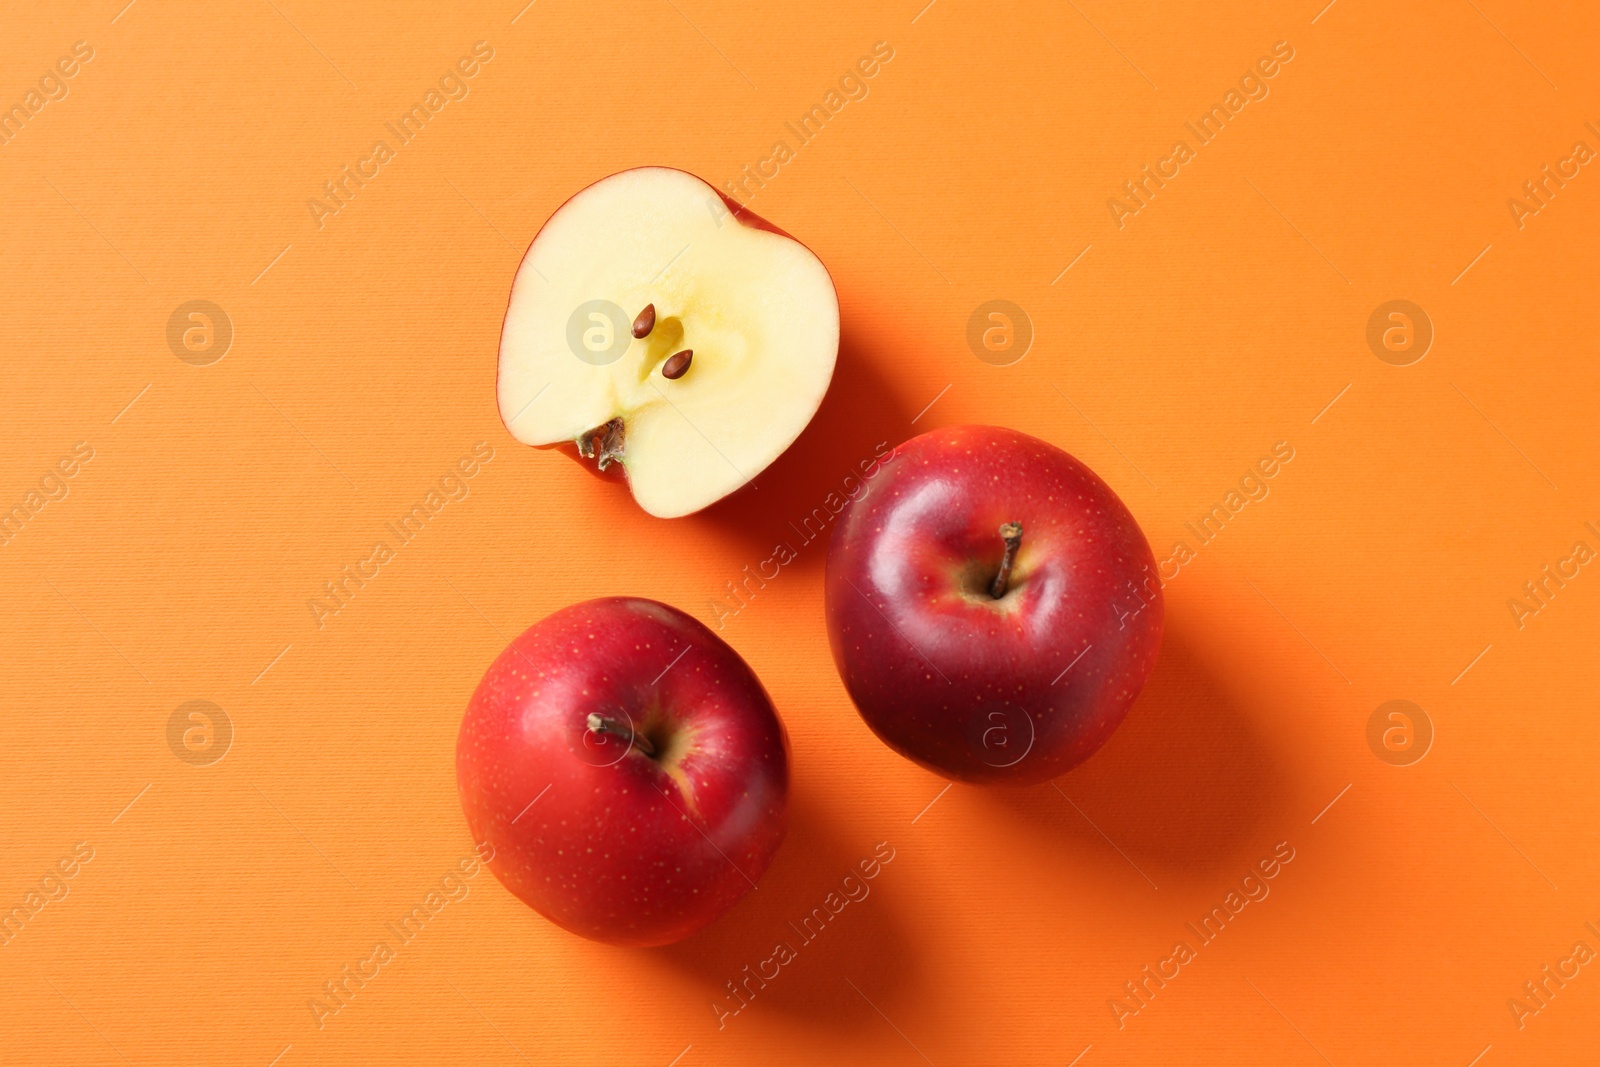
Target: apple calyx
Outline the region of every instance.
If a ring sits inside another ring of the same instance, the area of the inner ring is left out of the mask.
[[[578,452],[583,458],[596,460],[598,470],[605,471],[612,462],[620,462],[624,455],[624,424],[622,418],[613,418],[603,425],[585,432],[575,442]]]
[[[638,748],[641,753],[648,757],[654,758],[656,754],[656,747],[647,737],[634,731],[628,726],[602,716],[597,713],[590,713],[586,720],[587,730],[600,734],[610,734],[621,738],[629,742],[630,746]]]
[[[1006,593],[1010,576],[1021,542],[1023,528],[1021,523],[1013,521],[1000,525],[999,532],[1004,541],[1005,549],[998,571],[989,588],[991,599],[1000,600]]]

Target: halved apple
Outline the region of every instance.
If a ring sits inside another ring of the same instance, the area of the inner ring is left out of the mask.
[[[820,406],[836,362],[839,338],[838,298],[826,268],[805,246],[718,193],[705,181],[676,169],[649,167],[616,173],[582,190],[556,211],[532,242],[514,282],[501,340],[498,393],[501,417],[516,440],[539,447],[571,445],[575,456],[604,470],[619,463],[639,506],[656,517],[675,517],[698,511],[750,482],[798,437]]]

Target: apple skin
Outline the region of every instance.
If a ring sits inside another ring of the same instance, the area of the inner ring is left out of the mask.
[[[457,774],[461,803],[475,840],[494,846],[493,872],[508,889],[551,921],[585,938],[625,945],[660,945],[684,939],[730,909],[763,874],[785,835],[789,779],[787,733],[762,685],[742,658],[703,624],[675,608],[642,598],[604,598],[563,608],[522,633],[490,666],[467,707],[457,742]],[[622,736],[590,731],[590,713],[629,723],[659,750],[654,758]]]
[[[1051,444],[1012,430],[978,425],[935,430],[900,445],[884,459],[865,492],[847,503],[834,528],[826,568],[826,611],[832,653],[846,688],[867,725],[893,749],[940,775],[973,783],[1033,784],[1057,777],[1094,753],[1122,721],[1154,666],[1162,634],[1163,604],[1156,562],[1141,529],[1116,494],[1085,465]],[[1014,520],[1024,527],[1008,591],[997,601],[986,591],[1005,553],[998,527]]]

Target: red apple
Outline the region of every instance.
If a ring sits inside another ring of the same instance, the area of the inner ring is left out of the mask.
[[[522,633],[491,665],[469,703],[457,741],[457,774],[461,802],[474,838],[494,846],[493,872],[512,892],[551,921],[586,938],[626,945],[659,945],[683,939],[730,909],[761,877],[785,835],[789,773],[787,735],[764,688],[743,659],[704,625],[675,608],[641,598],[605,598],[563,608]]]
[[[869,727],[895,750],[939,774],[969,782],[1037,783],[1058,776],[1095,752],[1124,718],[1154,666],[1161,638],[1163,605],[1156,563],[1138,524],[1115,493],[1083,463],[1048,443],[1006,428],[963,426],[928,432],[901,445],[885,458],[864,493],[849,502],[836,523],[826,567],[826,612],[833,655],[847,690]]]
[[[637,503],[651,515],[673,518],[702,509],[752,480],[798,437],[817,410],[832,378],[839,344],[839,309],[833,282],[821,261],[797,240],[725,197],[701,178],[672,168],[644,167],[616,173],[577,193],[555,212],[533,240],[514,282],[502,332],[497,390],[502,419],[513,436],[530,446],[562,448],[600,472],[623,471]]]

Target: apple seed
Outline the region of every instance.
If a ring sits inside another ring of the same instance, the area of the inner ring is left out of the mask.
[[[652,302],[641,311],[632,324],[632,336],[636,339],[642,339],[648,336],[654,328],[656,317],[656,312]]]
[[[688,349],[677,352],[667,359],[662,368],[662,376],[670,380],[675,380],[682,377],[689,368],[693,355],[693,349]]]

